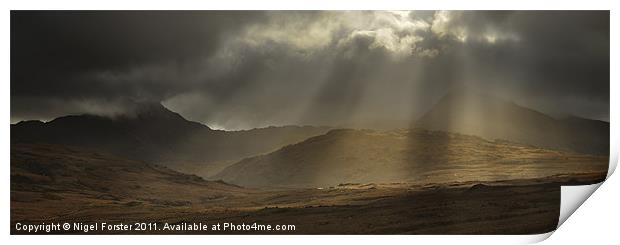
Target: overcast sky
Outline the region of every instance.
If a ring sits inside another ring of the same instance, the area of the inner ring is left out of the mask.
[[[571,115],[609,121],[609,11],[397,11],[345,12],[337,11],[303,12],[254,11],[250,12],[207,11],[185,12],[11,12],[11,122],[28,119],[48,120],[62,115],[86,113],[113,115],[128,113],[136,102],[158,102],[190,119],[221,129],[239,129],[290,124],[377,127],[403,127],[420,116],[452,88],[473,87],[555,116]]]

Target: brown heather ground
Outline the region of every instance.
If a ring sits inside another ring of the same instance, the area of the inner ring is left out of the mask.
[[[602,182],[606,174],[602,159],[582,157],[583,164],[597,164],[599,171],[507,180],[428,183],[342,184],[326,188],[256,189],[244,188],[217,181],[206,181],[198,177],[179,173],[159,166],[53,145],[11,145],[11,234],[23,234],[15,230],[15,222],[32,224],[56,222],[122,222],[126,223],[141,222],[171,223],[198,222],[210,224],[227,222],[249,224],[254,223],[275,225],[290,224],[297,226],[293,232],[238,232],[242,234],[254,233],[269,234],[522,234],[543,233],[555,229],[559,215],[560,185]],[[177,234],[173,232],[155,231],[141,234]],[[199,234],[211,234],[217,232],[207,231]],[[192,232],[177,233],[198,234]]]

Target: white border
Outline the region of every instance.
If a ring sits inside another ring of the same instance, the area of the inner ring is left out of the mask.
[[[125,9],[148,10],[181,10],[196,9],[231,10],[313,10],[317,9],[336,10],[444,10],[493,10],[497,9],[516,10],[611,10],[613,5],[603,0],[591,0],[587,1],[567,0],[528,1],[506,0],[502,1],[490,0],[470,0],[466,1],[456,0],[417,1],[395,0],[341,0],[337,1],[327,0],[316,0],[309,2],[302,2],[275,0],[264,0],[260,1],[244,0],[210,1],[182,0],[168,1],[164,0],[136,1],[117,0],[99,1],[59,0],[54,1],[36,0],[23,0],[21,1],[4,1],[7,9],[14,9],[71,10],[94,9],[116,10]]]
[[[0,200],[1,219],[0,230],[6,235],[1,238],[5,242],[23,242],[44,244],[55,243],[106,244],[120,242],[134,242],[160,244],[181,243],[252,243],[289,244],[293,241],[302,244],[315,244],[319,242],[336,242],[341,243],[354,241],[361,244],[427,242],[443,244],[486,244],[529,243],[543,240],[552,234],[528,236],[314,236],[139,236],[8,236],[9,231],[10,193],[9,173],[10,139],[9,135],[10,109],[10,41],[9,37],[10,21],[9,9],[149,9],[155,10],[196,9],[257,9],[261,10],[278,9],[334,9],[347,10],[386,9],[392,10],[405,9],[429,10],[442,9],[458,9],[467,10],[490,9],[530,10],[547,9],[570,10],[611,10],[611,26],[618,27],[618,18],[615,14],[617,9],[613,1],[594,0],[582,1],[566,0],[562,1],[470,0],[465,1],[461,0],[427,1],[423,2],[383,0],[379,1],[359,0],[318,0],[301,3],[290,1],[264,0],[259,1],[245,0],[210,1],[184,0],[167,1],[155,0],[142,2],[121,0],[96,1],[61,0],[51,1],[39,0],[37,1],[2,1],[4,11],[1,25],[4,36],[1,40],[3,45],[2,54],[4,58],[1,69],[4,80],[0,85],[4,95],[0,109],[5,117],[6,125],[0,129],[2,145],[0,151],[4,159],[2,168],[4,172],[0,174],[2,193]],[[548,242],[557,244],[585,237],[591,242],[593,238],[616,237],[610,228],[606,234],[596,232],[610,226],[616,222],[604,218],[613,216],[617,221],[618,215],[606,215],[616,213],[618,201],[615,194],[620,184],[613,180],[615,192],[606,182],[601,188],[606,193],[594,193],[597,203],[585,203],[583,209],[576,212],[583,219],[589,217],[604,217],[596,221],[599,226],[594,226],[590,223],[573,223],[569,221],[562,226],[570,226],[571,231],[557,231],[563,235]],[[610,165],[610,175],[615,167],[618,157],[617,143],[619,138],[617,130],[618,108],[618,100],[611,96],[610,102],[612,110],[610,116],[612,125],[611,136],[612,151]],[[615,69],[611,69],[611,89],[612,95],[620,94],[616,84],[617,76]],[[611,46],[611,67],[617,67],[618,50]],[[617,29],[611,28],[611,43],[618,43]]]

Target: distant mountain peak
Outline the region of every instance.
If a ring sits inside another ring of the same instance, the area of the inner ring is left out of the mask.
[[[134,116],[141,118],[176,118],[188,121],[179,114],[170,110],[163,105],[159,102],[141,102],[134,104],[127,114],[129,117]]]
[[[416,127],[432,130],[452,132],[480,136],[491,140],[496,139],[508,140],[553,149],[567,150],[585,153],[604,154],[608,151],[609,124],[586,119],[578,118],[559,120],[551,116],[527,107],[522,106],[504,98],[486,92],[469,89],[452,90],[441,99],[415,123]]]

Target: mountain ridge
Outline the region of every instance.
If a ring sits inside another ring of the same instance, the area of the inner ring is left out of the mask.
[[[561,119],[557,119],[536,110],[519,105],[496,96],[475,91],[451,91],[443,97],[422,116],[415,122],[414,126],[419,128],[475,135],[489,139],[501,139],[524,143],[546,148],[592,154],[609,155],[609,123],[601,121],[572,116]]]
[[[214,130],[203,124],[187,120],[177,113],[171,111],[160,104],[155,105],[150,104],[133,114],[111,117],[92,115],[87,114],[63,116],[47,122],[25,121],[11,125],[11,143],[42,143],[72,146],[78,146],[126,157],[132,160],[138,160],[156,163],[175,168],[184,172],[195,172],[204,177],[208,177],[214,170],[210,167],[220,168],[224,165],[246,157],[275,150],[285,145],[301,141],[309,137],[325,133],[329,128],[289,126],[257,129],[242,131],[226,131]]]
[[[310,138],[302,142],[284,147],[274,152],[247,158],[229,166],[212,178],[247,187],[327,187],[350,183],[439,183],[455,181],[489,181],[527,177],[534,178],[574,172],[604,172],[607,166],[607,158],[603,157],[551,150],[501,140],[491,141],[480,137],[455,133],[418,129],[385,131],[342,129],[334,129],[325,134]]]

